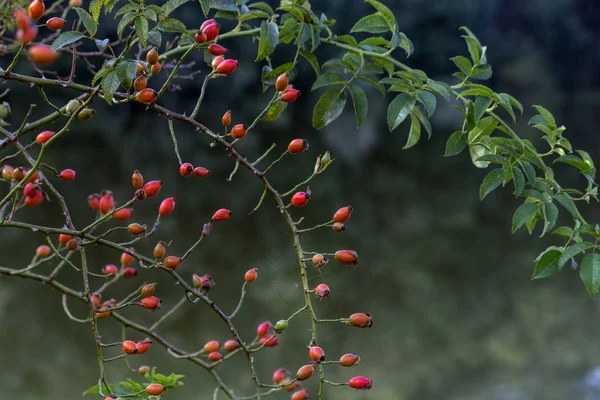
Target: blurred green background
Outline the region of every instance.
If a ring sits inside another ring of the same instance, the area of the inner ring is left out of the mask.
[[[386,98],[371,90],[369,121],[358,131],[349,105],[341,118],[319,133],[310,126],[311,110],[321,92],[309,93],[314,73],[308,64],[300,64],[295,84],[304,94],[275,123],[260,123],[237,148],[251,160],[275,142],[280,152],[293,137],[308,139],[311,151],[284,160],[271,177],[277,188],[286,190],[310,175],[316,155],[330,149],[336,160],[327,173],[310,184],[314,195],[307,207],[294,211],[295,218],[305,217],[306,227],[326,221],[338,207],[350,204],[356,209],[343,234],[325,229],[306,236],[304,249],[327,252],[349,247],[360,252],[360,263],[354,268],[331,262],[320,274],[310,270],[311,286],[325,281],[332,289],[331,298],[315,304],[320,317],[335,318],[362,311],[374,314],[374,327],[362,330],[339,324],[321,326],[320,340],[330,360],[350,351],[362,356],[361,366],[349,370],[329,365],[326,378],[339,382],[360,374],[374,378],[373,390],[360,393],[347,388],[327,389],[326,399],[472,399],[600,399],[600,335],[598,301],[590,301],[576,271],[569,270],[551,279],[530,281],[534,257],[556,239],[509,233],[511,214],[518,205],[508,188],[478,202],[478,187],[487,171],[474,169],[467,154],[448,159],[442,157],[446,138],[460,126],[460,113],[441,101],[434,119],[434,137],[405,152],[406,126],[390,135],[385,123]],[[235,323],[249,341],[259,321],[283,319],[301,306],[301,290],[288,230],[269,199],[255,216],[246,216],[261,196],[261,186],[245,171],[239,171],[231,183],[224,182],[234,165],[220,148],[211,148],[206,138],[181,124],[175,124],[183,159],[213,171],[205,180],[181,177],[165,119],[134,104],[110,108],[98,99],[93,120],[79,123],[49,151],[47,162],[59,168],[75,168],[78,175],[74,183],[56,182],[67,198],[76,225],[83,226],[94,217],[85,200],[88,194],[110,188],[122,204],[131,196],[130,173],[139,168],[147,179],[164,179],[163,195],[177,197],[177,207],[150,242],[136,247],[149,255],[156,239],[173,241],[168,253],[181,254],[196,239],[215,208],[232,208],[233,219],[221,225],[178,270],[187,279],[194,272],[212,274],[218,284],[209,294],[225,311],[235,308],[244,271],[253,266],[261,270]],[[533,104],[542,104],[554,112],[575,147],[588,150],[596,159],[599,152],[596,128],[600,119],[599,28],[600,3],[588,0],[405,0],[384,2],[394,10],[401,29],[413,40],[416,50],[408,65],[425,70],[432,78],[453,82],[451,56],[467,53],[457,28],[467,24],[488,48],[488,58],[494,69],[492,88],[516,95],[528,108],[516,127],[526,138],[537,139],[526,126]],[[99,377],[90,327],[71,322],[61,310],[59,293],[37,283],[2,277],[0,281],[0,398],[31,400],[75,399]],[[217,129],[224,110],[232,109],[234,123],[251,122],[271,97],[260,90],[260,66],[253,63],[257,45],[248,39],[224,43],[242,64],[232,77],[211,82],[200,115],[207,126]],[[198,349],[209,339],[229,339],[225,325],[206,306],[187,304],[159,328],[159,333],[190,352]],[[164,397],[170,399],[211,398],[214,385],[208,374],[188,362],[172,358],[157,345],[148,353],[131,359],[132,365],[157,365],[160,372],[187,374],[184,387]],[[294,370],[306,362],[307,320],[297,318],[283,336],[280,345],[257,355],[259,378],[266,382],[279,366]],[[156,294],[164,300],[164,309],[154,314],[132,309],[123,314],[149,324],[180,299],[181,289],[158,271],[143,271],[138,278],[110,288],[106,296],[119,298],[145,280],[161,282]],[[0,228],[0,264],[23,268],[43,238],[33,232]],[[358,0],[314,1],[313,9],[339,21],[333,31],[343,33],[371,9]],[[192,111],[206,68],[199,54],[192,69],[203,71],[193,79],[177,81],[181,90],[167,95],[160,103],[178,112]],[[34,88],[9,82],[13,126],[18,125],[30,102],[37,102],[36,118],[48,111]],[[244,359],[240,355],[218,369],[239,395],[252,394]],[[23,212],[22,219],[60,227],[61,219],[54,203]],[[91,249],[90,268],[98,273],[103,265],[118,262],[119,253],[99,248]],[[136,221],[151,224],[159,201],[153,199],[136,205]],[[181,7],[178,15],[188,27],[203,21],[197,2]],[[100,321],[104,342],[119,341],[121,328],[111,319]],[[110,365],[108,375],[111,382],[131,375],[120,361]],[[75,92],[47,90],[55,104],[64,104]],[[81,280],[73,271],[64,271],[59,280],[78,286]],[[322,61],[339,53],[322,45],[316,53]],[[111,17],[96,35],[102,38],[116,29]],[[68,75],[69,59],[65,55],[58,66],[61,76]],[[596,205],[583,210],[589,220],[599,220]],[[572,185],[582,184],[578,177],[565,174],[563,178]],[[277,52],[278,63],[291,56],[289,49]],[[85,309],[74,303],[72,312],[84,317]],[[90,80],[82,65],[77,79]],[[33,73],[24,62],[15,71]],[[314,378],[305,385],[314,394]],[[135,340],[144,339],[133,331],[128,334]],[[289,398],[283,392],[272,399]]]

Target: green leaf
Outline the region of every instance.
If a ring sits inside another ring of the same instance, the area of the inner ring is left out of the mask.
[[[351,95],[354,108],[357,119],[357,128],[360,128],[366,119],[368,112],[368,100],[366,95],[364,91],[359,85],[354,84],[349,86],[350,93]]]
[[[446,148],[444,156],[447,157],[456,155],[462,152],[467,145],[466,136],[462,131],[455,131],[449,138],[446,143]]]
[[[421,133],[421,125],[418,118],[412,113],[410,114],[411,120],[411,124],[409,132],[409,136],[406,145],[402,149],[408,149],[412,147],[417,144],[420,139]]]
[[[575,167],[584,173],[590,173],[594,169],[593,165],[594,164],[590,165],[589,161],[585,161],[578,157],[573,155],[565,155],[558,158],[553,161],[553,163],[556,162],[566,163]]]
[[[300,51],[300,54],[307,60],[314,70],[317,76],[318,77],[321,73],[318,59],[316,57],[312,52],[304,51]]]
[[[520,165],[521,164],[529,182],[532,186],[535,184],[536,178],[536,173],[534,167],[530,164],[526,162],[522,161],[520,161]]]
[[[461,56],[456,56],[450,59],[450,60],[454,62],[454,63],[459,69],[459,70],[467,76],[471,73],[473,66],[469,60],[465,57]]]
[[[384,96],[386,92],[384,87],[381,85],[379,83],[376,76],[370,75],[372,74],[366,74],[362,73],[356,76],[357,79],[370,84]]]
[[[553,115],[548,110],[543,107],[539,105],[534,105],[533,107],[537,110],[538,114],[545,120],[545,122],[556,127],[556,123]]]
[[[274,14],[274,11],[272,7],[268,4],[264,2],[256,2],[258,3],[253,3],[248,5],[249,8],[252,9],[258,9],[268,13],[269,14]]]
[[[282,43],[288,43],[297,36],[300,30],[301,26],[297,19],[293,18],[288,18],[283,25],[279,33],[279,41]]]
[[[481,60],[481,58],[482,52],[480,43],[474,38],[467,35],[463,35],[465,36],[461,36],[465,39],[472,60],[475,65],[479,64]]]
[[[331,72],[327,72],[319,76],[315,81],[311,89],[313,91],[318,88],[338,84],[346,84],[346,78],[341,74],[332,70]]]
[[[408,116],[415,105],[416,104],[416,100],[415,96],[412,96],[405,93],[401,93],[395,97],[390,104],[388,108],[387,119],[388,125],[390,132],[397,128]]]
[[[157,30],[151,30],[148,34],[148,42],[153,45],[157,47],[160,47],[162,42],[162,34]]]
[[[553,203],[549,202],[544,203],[543,214],[545,220],[545,224],[541,236],[543,236],[547,231],[552,229],[555,226],[559,213],[557,206]]]
[[[579,213],[575,204],[573,200],[569,195],[560,193],[562,194],[558,194],[554,197],[556,201],[557,201],[570,213],[576,218]]]
[[[497,122],[494,118],[490,117],[486,117],[477,122],[475,128],[470,131],[468,135],[468,144],[475,144],[480,143],[483,138],[489,136],[495,130],[497,126]]]
[[[84,25],[87,31],[89,32],[90,36],[94,36],[97,30],[97,25],[93,18],[86,10],[81,7],[77,7],[79,8],[75,8],[76,11]]]
[[[514,167],[512,167],[513,178],[513,182],[515,187],[515,192],[516,196],[518,196],[523,192],[525,184],[525,178],[522,171],[518,168]]]
[[[188,2],[190,0],[168,0],[166,3],[161,6],[161,9],[164,14],[167,15],[171,14],[175,9]]]
[[[276,47],[278,43],[279,37],[279,32],[278,27],[276,23],[272,22],[263,21],[261,24],[260,33],[258,52],[257,56],[256,61],[262,60],[272,54]]]
[[[512,221],[512,231],[513,233],[519,229],[526,222],[530,220],[537,214],[539,207],[536,203],[525,203],[518,207],[513,216]]]
[[[472,79],[481,80],[486,80],[492,77],[493,73],[492,67],[488,64],[483,64],[485,65],[481,65],[474,68],[470,75],[471,80]]]
[[[103,4],[104,6],[104,1],[102,0],[93,0],[90,4],[89,9],[94,20],[94,21],[98,22],[99,17]]]
[[[277,120],[280,115],[287,107],[288,103],[280,101],[273,103],[269,108],[266,115],[261,119],[264,121],[268,121],[266,122]]]
[[[569,239],[573,236],[573,229],[567,226],[561,226],[553,231],[552,234],[566,238],[570,238]]]
[[[451,95],[451,89],[444,83],[436,81],[430,80],[427,84],[427,85],[430,89],[443,97],[444,97],[447,101]]]
[[[376,9],[382,16],[386,21],[391,31],[397,26],[395,17],[391,10],[386,6],[380,2],[376,0],[364,0]]]
[[[268,19],[270,16],[269,14],[263,11],[259,10],[253,10],[243,14],[239,19],[240,22],[245,22],[254,19],[260,18],[264,19]],[[237,14],[233,13],[234,17],[233,19],[237,19]]]
[[[419,107],[414,107],[411,112],[411,114],[413,114],[418,118],[422,125],[425,129],[428,135],[428,139],[430,139],[432,134],[432,127],[430,122],[427,116],[422,113]]]
[[[84,37],[83,33],[76,31],[70,31],[63,33],[56,38],[52,44],[51,47],[52,50],[55,51],[70,44],[74,43]]]
[[[509,98],[510,105],[511,104],[513,107],[518,108],[522,115],[524,109],[522,105],[517,99],[512,96],[508,94],[505,95]]]
[[[158,29],[167,32],[183,33],[187,31],[186,26],[180,21],[176,19],[172,18],[164,18],[158,25]],[[137,18],[136,20],[136,32],[137,30]],[[146,21],[146,29],[147,27],[147,19]]]
[[[532,279],[539,279],[544,278],[550,276],[559,272],[558,260],[562,253],[560,249],[555,246],[551,246],[538,256],[536,260],[536,265],[533,274]]]
[[[433,115],[436,109],[437,100],[435,96],[431,93],[426,91],[421,91],[418,95],[419,98],[422,103],[425,107],[427,111],[429,116]]]
[[[588,254],[584,256],[581,264],[580,271],[580,277],[584,284],[591,298],[594,298],[600,288],[600,254],[593,253],[595,254]]]
[[[313,118],[313,126],[317,129],[321,129],[339,117],[343,110],[346,103],[346,96],[344,93],[343,88],[339,89],[337,88],[333,88],[326,91],[320,98],[314,107]]]
[[[210,10],[210,0],[199,0],[204,16],[207,17]]]
[[[475,115],[475,122],[478,122],[483,116],[493,101],[493,99],[485,97],[477,97],[474,102],[474,107],[475,107],[474,111]]]
[[[580,242],[571,245],[564,250],[561,256],[558,261],[559,267],[563,266],[572,258],[584,251],[594,247],[594,244],[589,242]]]
[[[135,31],[141,43],[144,48],[147,46],[148,24],[148,20],[141,16],[137,16],[139,17],[136,17],[134,25]]]
[[[117,64],[116,69],[116,73],[120,83],[122,87],[126,89],[130,89],[135,78],[137,62],[129,60],[127,61],[123,61]]]
[[[129,3],[120,8],[115,14],[115,18],[121,15],[131,12],[139,10],[140,7],[139,4],[131,3]]]
[[[412,55],[414,51],[414,47],[412,42],[404,33],[400,32],[398,34],[400,38],[400,42],[399,46],[403,49],[404,49],[407,55],[407,58],[411,56]]]
[[[134,13],[129,13],[125,15],[124,15],[122,19],[119,22],[117,28],[117,32],[120,36],[121,33],[127,25],[135,19],[137,15]]]
[[[232,11],[237,12],[238,8],[233,0],[210,0],[210,8],[219,10],[228,11]]]
[[[482,184],[480,188],[479,195],[481,201],[489,194],[497,188],[502,184],[506,176],[505,172],[502,168],[498,168],[491,171],[484,179]]]
[[[382,37],[378,36],[374,36],[366,39],[357,44],[359,45],[358,46],[367,50],[371,50],[373,45],[374,46],[382,46],[387,45],[388,41]]]
[[[295,63],[287,63],[279,66],[272,70],[263,68],[261,79],[264,82],[269,81],[276,78],[283,73],[292,71],[295,67]]]
[[[112,99],[114,98],[114,94],[119,87],[120,82],[116,72],[114,70],[107,73],[102,80],[101,87],[104,94],[105,99],[109,105],[112,105]]]
[[[365,32],[375,34],[388,32],[390,28],[387,22],[383,16],[379,13],[375,13],[364,17],[357,21],[353,27],[350,32],[352,33],[361,32]]]

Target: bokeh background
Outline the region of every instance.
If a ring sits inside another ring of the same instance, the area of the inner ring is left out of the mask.
[[[530,281],[534,257],[556,239],[510,233],[510,218],[517,204],[508,188],[478,202],[478,187],[487,171],[474,169],[467,154],[443,159],[445,139],[460,126],[460,114],[441,100],[434,118],[434,136],[408,151],[400,150],[406,139],[406,127],[389,134],[385,122],[387,99],[370,90],[369,121],[358,131],[349,105],[340,119],[320,132],[310,127],[311,111],[321,91],[310,93],[313,70],[301,62],[295,84],[304,94],[276,123],[262,123],[239,144],[239,150],[253,159],[274,143],[282,150],[291,138],[304,137],[311,143],[310,151],[282,162],[271,178],[284,191],[310,174],[316,155],[330,149],[336,160],[329,170],[310,185],[314,195],[309,205],[293,214],[306,217],[306,226],[326,221],[337,208],[351,203],[356,210],[342,235],[326,229],[307,235],[305,249],[323,251],[352,248],[360,252],[360,263],[354,268],[330,262],[320,275],[311,270],[311,284],[329,283],[332,297],[316,305],[319,316],[334,318],[359,311],[372,312],[376,324],[368,331],[332,324],[321,327],[321,342],[331,360],[348,351],[360,354],[363,361],[357,369],[327,368],[327,379],[341,382],[358,373],[375,378],[373,390],[359,393],[347,388],[328,389],[326,399],[471,399],[598,399],[600,352],[599,302],[589,299],[576,271],[570,270],[548,280]],[[215,208],[228,207],[235,213],[230,222],[220,225],[179,270],[187,278],[194,272],[213,274],[217,283],[210,296],[227,311],[236,306],[243,272],[252,266],[260,269],[259,280],[251,286],[245,306],[235,321],[244,336],[251,338],[258,321],[285,318],[302,304],[298,273],[288,232],[269,199],[253,217],[246,216],[260,198],[261,188],[246,171],[240,171],[231,183],[224,182],[234,163],[202,136],[182,124],[175,124],[183,159],[213,171],[208,179],[181,178],[165,119],[134,104],[111,108],[96,100],[96,115],[90,122],[80,122],[49,151],[47,162],[59,168],[75,168],[78,173],[75,183],[56,182],[70,204],[75,224],[82,226],[94,218],[85,201],[88,194],[111,188],[122,203],[131,196],[130,173],[139,168],[147,179],[164,179],[163,194],[177,197],[176,212],[164,220],[154,239],[173,240],[169,253],[182,253],[195,239]],[[451,56],[467,53],[458,28],[467,24],[488,48],[488,58],[494,69],[491,87],[514,95],[528,107],[516,130],[533,141],[538,139],[526,126],[533,104],[542,104],[555,113],[576,148],[587,149],[597,160],[600,111],[600,3],[588,0],[405,0],[384,2],[395,11],[401,29],[414,41],[416,52],[407,63],[437,79],[453,82]],[[98,378],[95,350],[89,326],[72,323],[61,310],[59,295],[48,287],[20,279],[0,278],[0,398],[31,400],[75,399]],[[244,39],[225,44],[242,65],[234,75],[211,83],[200,114],[205,124],[218,130],[221,114],[231,108],[235,123],[252,121],[271,96],[260,91],[260,66],[253,64],[257,44]],[[229,338],[225,327],[208,308],[187,304],[158,331],[186,350],[195,351],[208,340]],[[259,377],[266,382],[277,367],[295,370],[306,361],[307,321],[299,317],[283,335],[280,346],[257,355]],[[214,386],[208,375],[188,362],[172,358],[158,347],[131,362],[159,366],[159,371],[186,374],[185,386],[164,397],[171,399],[210,399]],[[37,233],[0,228],[0,263],[12,267],[24,267],[42,238]],[[357,0],[313,1],[313,9],[338,20],[334,32],[344,33],[371,8]],[[193,79],[178,81],[181,91],[165,96],[161,103],[174,110],[191,112],[207,69],[199,55],[193,70],[203,71]],[[142,276],[106,293],[117,298],[146,280],[160,282],[158,293],[167,309],[179,300],[182,292],[159,272],[144,271]],[[37,117],[47,111],[34,88],[9,83],[13,125],[18,124],[30,102],[38,102]],[[242,356],[219,368],[238,394],[252,394]],[[47,224],[61,224],[54,204],[23,212],[24,219]],[[118,252],[92,248],[91,269],[97,272],[107,263],[118,263]],[[197,2],[181,7],[178,15],[187,26],[196,26],[203,19]],[[151,223],[158,201],[147,201],[136,206],[136,221]],[[120,340],[119,325],[107,319],[100,324],[105,342]],[[108,369],[111,381],[131,376],[120,362]],[[159,315],[127,309],[126,315],[148,324]],[[55,104],[64,104],[75,92],[47,90]],[[106,37],[116,26],[110,17],[96,36]],[[80,277],[66,270],[60,280],[78,286]],[[317,55],[323,61],[340,53],[322,46]],[[591,221],[600,217],[596,203],[583,210]],[[58,66],[63,76],[69,73],[66,55]],[[563,175],[571,185],[583,184],[576,176]],[[279,50],[276,58],[283,62],[291,51]],[[155,240],[137,249],[150,253]],[[85,309],[73,304],[73,312],[85,316]],[[88,79],[84,68],[78,70],[78,79]],[[32,73],[24,63],[16,71]],[[273,395],[272,399],[289,398],[285,393]]]

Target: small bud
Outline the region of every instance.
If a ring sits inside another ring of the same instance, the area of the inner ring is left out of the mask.
[[[231,110],[229,110],[225,112],[222,118],[222,125],[225,126],[229,126],[231,123]]]
[[[141,291],[142,296],[147,297],[152,296],[157,286],[157,283],[152,283],[144,285]]]
[[[293,139],[289,144],[287,150],[288,148],[288,153],[293,154],[298,154],[304,151],[308,150],[309,146],[308,142],[306,140],[302,139]]]
[[[153,47],[155,48],[150,49],[146,55],[146,61],[149,63],[147,64],[153,65],[157,63],[159,58],[159,54],[157,48]]]
[[[306,380],[307,379],[311,377],[314,371],[314,367],[312,364],[308,364],[303,366],[297,371],[296,378],[300,381]]]
[[[202,178],[207,177],[210,173],[211,172],[207,169],[203,167],[196,167],[193,172],[197,177]]]
[[[143,365],[138,368],[138,373],[144,376],[149,373],[150,373],[151,369],[150,366],[144,365]]]
[[[263,336],[263,337],[269,334],[269,332],[272,327],[272,323],[269,321],[265,321],[258,325],[257,329],[257,333],[259,336]]]
[[[159,207],[159,215],[161,216],[165,216],[171,213],[173,210],[175,206],[175,198],[171,197],[162,201]]]
[[[346,229],[344,224],[340,222],[336,222],[332,225],[332,229],[337,232],[342,232]]]
[[[66,106],[66,110],[67,114],[71,115],[75,113],[78,110],[82,103],[77,99],[73,99],[69,101]]]
[[[194,37],[194,39],[196,43],[201,44],[205,43],[207,40],[207,39],[206,35],[201,32],[197,32]]]
[[[322,299],[330,296],[330,290],[327,284],[319,284],[315,289],[315,293],[318,298]]]
[[[222,355],[217,351],[209,353],[208,358],[210,361],[215,362],[216,362],[222,359]]]
[[[287,327],[288,325],[288,321],[286,320],[279,320],[274,326],[274,328],[275,332],[280,333],[284,331]]]
[[[113,214],[113,218],[116,220],[123,221],[130,219],[133,215],[133,209],[131,208],[125,208],[118,210]]]
[[[309,356],[313,362],[321,362],[325,360],[325,355],[324,350],[320,347],[318,346],[314,346],[309,349]]]
[[[160,241],[156,244],[156,245],[154,249],[153,254],[156,259],[161,259],[164,257],[166,250],[164,242]]]
[[[252,268],[246,272],[244,277],[246,282],[250,283],[255,281],[257,278],[258,269],[256,268]]]
[[[343,207],[336,211],[333,217],[333,221],[337,223],[343,223],[347,221],[350,217],[353,210],[353,206],[345,206],[347,207]]]
[[[288,371],[282,368],[280,368],[273,373],[273,382],[277,384],[282,383],[289,374]]]
[[[157,383],[153,383],[153,384],[148,385],[145,390],[148,395],[157,396],[161,395],[166,389],[167,388],[163,385]]]
[[[370,328],[373,324],[372,318],[370,314],[366,313],[355,313],[350,316],[348,320],[349,324],[359,328]]]
[[[179,257],[173,256],[167,256],[163,262],[164,266],[168,268],[173,270],[177,268],[180,264],[181,263],[181,259]]]
[[[79,240],[76,238],[72,238],[74,239],[69,240],[66,245],[67,250],[72,251],[74,251],[78,249],[79,247]]]
[[[223,55],[227,53],[227,49],[220,45],[215,43],[212,44],[207,47],[207,51],[212,55],[215,56],[219,56]]]
[[[372,386],[372,379],[361,376],[357,376],[352,378],[348,381],[348,385],[352,388],[360,390],[367,390],[371,388]]]
[[[296,101],[297,99],[300,95],[300,91],[296,89],[286,89],[281,95],[281,101],[288,103]]]
[[[162,181],[158,180],[154,180],[147,183],[143,186],[143,189],[146,194],[148,198],[157,195],[160,191],[163,185]]]
[[[306,389],[302,389],[293,393],[290,399],[293,400],[305,400],[309,398]]]
[[[297,207],[301,207],[305,206],[310,198],[309,194],[305,192],[298,192],[293,195],[291,200],[291,204]]]
[[[226,59],[222,56],[218,56],[214,58],[213,59],[211,62],[211,66],[214,70],[215,69]]]
[[[278,336],[277,338],[274,334],[273,336],[265,336],[260,339],[259,342],[260,345],[265,345],[265,347],[273,347],[277,345],[278,345],[279,341]]]
[[[224,344],[223,347],[227,352],[231,352],[234,351],[240,347],[240,345],[236,340],[230,339],[231,340],[227,340]]]
[[[125,354],[137,354],[138,352],[135,342],[134,342],[130,340],[127,340],[122,343],[122,348]]]
[[[142,189],[139,189],[135,191],[134,196],[136,199],[137,200],[141,201],[146,199],[147,197],[147,196],[146,192]]]
[[[125,279],[129,279],[134,277],[137,276],[137,272],[135,268],[131,267],[125,267],[121,272],[121,276]]]
[[[340,357],[340,358],[339,362],[341,366],[347,367],[351,367],[358,364],[360,361],[360,357],[354,354],[348,353]]]
[[[128,232],[134,235],[138,235],[142,234],[146,232],[147,227],[146,225],[142,225],[138,223],[132,223],[127,226],[127,228]]]
[[[244,124],[236,124],[231,130],[231,136],[236,139],[240,139],[246,136],[247,132],[247,126]]]
[[[117,274],[119,270],[115,265],[111,264],[104,266],[102,270],[104,274],[109,275],[115,275]]]
[[[210,353],[218,351],[220,347],[220,343],[218,341],[214,340],[213,340],[206,343],[203,349],[205,353]]]
[[[40,145],[42,145],[44,144],[53,137],[54,133],[55,132],[49,131],[48,130],[40,133],[36,136],[35,142]]]
[[[161,308],[161,300],[154,296],[150,296],[152,297],[147,297],[142,299],[140,302],[141,306],[152,311],[155,311]]]
[[[120,260],[121,264],[125,266],[128,266],[133,262],[134,258],[133,256],[125,252],[124,251],[121,255]],[[133,249],[129,249],[132,251],[133,251]]]
[[[182,176],[187,177],[192,175],[194,171],[194,166],[190,163],[184,163],[182,164],[181,165],[179,171]]]
[[[91,303],[95,306],[93,307],[95,307],[99,309],[101,306],[101,294],[97,293],[95,293],[90,296]]]
[[[231,211],[227,209],[223,208],[218,210],[213,214],[213,215],[211,219],[214,221],[224,221],[228,219],[231,214]]]
[[[316,254],[312,257],[312,261],[315,266],[319,269],[325,265],[329,262],[329,259],[325,256],[321,254]]]
[[[340,250],[335,253],[335,259],[339,262],[345,264],[357,264],[357,253],[353,250]]]
[[[286,72],[282,74],[277,78],[275,85],[276,90],[281,92],[285,90],[288,86],[289,84],[289,74],[290,73]]]
[[[51,254],[51,250],[49,246],[45,245],[41,245],[37,247],[36,251],[36,255],[41,258],[45,258],[49,256]]]
[[[99,209],[99,205],[100,197],[98,194],[90,194],[87,199],[89,207],[93,209]]]
[[[88,120],[92,118],[95,113],[95,110],[90,108],[84,108],[84,109],[80,111],[77,115],[77,118],[81,120]]]
[[[132,176],[132,183],[134,188],[137,189],[141,189],[143,186],[144,180],[142,174],[137,170],[135,170]]]
[[[147,338],[143,341],[137,342],[136,347],[138,351],[138,354],[143,354],[149,350],[152,344],[152,340],[148,338]]]
[[[239,64],[237,60],[229,59],[224,59],[215,69],[217,73],[227,75],[233,73],[237,68]]]
[[[207,41],[211,41],[215,39],[218,36],[220,28],[219,24],[215,22],[213,22],[213,23],[205,25],[202,29],[202,33],[206,36]]]

